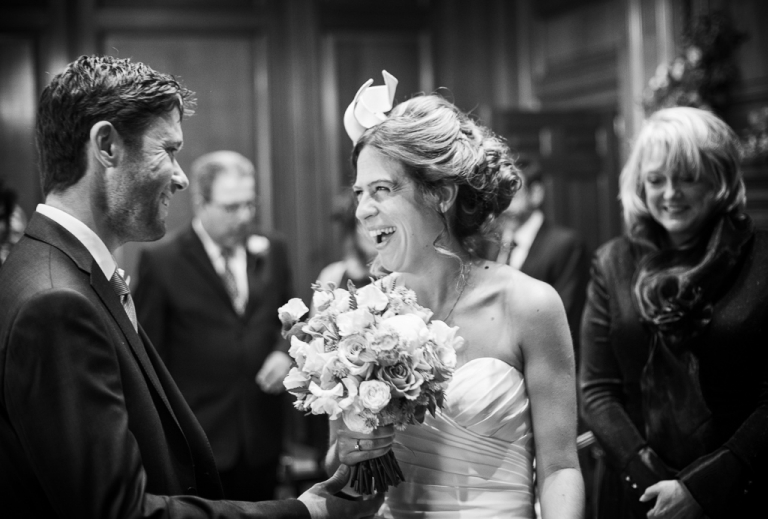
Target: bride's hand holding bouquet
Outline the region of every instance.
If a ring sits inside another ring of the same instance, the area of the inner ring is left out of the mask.
[[[313,304],[318,312],[305,322],[300,319],[309,311],[300,299],[294,299],[278,310],[285,336],[291,339],[290,355],[297,361],[283,383],[296,398],[294,405],[299,410],[315,414],[327,414],[331,420],[342,420],[344,425],[338,427],[337,452],[342,462],[353,463],[353,489],[368,495],[395,485],[404,479],[391,448],[395,429],[403,429],[409,424],[422,423],[428,410],[433,415],[443,404],[444,392],[452,377],[456,362],[456,351],[464,342],[456,334],[458,327],[451,328],[442,321],[430,321],[433,312],[417,304],[414,291],[396,285],[390,276],[358,290],[351,284],[345,289],[314,285]]]

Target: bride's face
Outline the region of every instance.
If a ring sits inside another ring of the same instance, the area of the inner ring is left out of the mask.
[[[364,147],[359,156],[357,164],[357,177],[353,188],[358,201],[356,216],[374,243],[383,267],[390,271],[405,272],[412,272],[424,267],[435,251],[433,245],[443,227],[437,213],[424,202],[413,181],[409,179],[402,164],[384,155],[374,148]]]

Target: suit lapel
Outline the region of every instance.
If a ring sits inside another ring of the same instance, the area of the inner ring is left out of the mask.
[[[182,238],[182,245],[186,253],[182,256],[192,264],[193,268],[198,272],[201,278],[212,286],[220,298],[224,302],[235,312],[232,302],[221,278],[215,269],[206,250],[194,229],[190,226]]]
[[[270,258],[268,253],[256,256],[247,251],[246,246],[247,262],[247,276],[249,288],[249,294],[246,309],[244,315],[252,315],[255,309],[259,304],[264,289],[265,281],[264,273],[266,269],[266,263]]]
[[[37,240],[47,243],[60,250],[71,258],[80,270],[90,274],[95,261],[87,249],[76,237],[63,227],[49,218],[37,212],[33,215],[24,233]],[[101,269],[97,267],[96,271],[100,273]]]
[[[125,336],[144,373],[161,398],[177,425],[178,422],[163,387],[158,378],[155,369],[148,356],[145,345],[151,343],[141,327],[137,333],[133,326],[117,295],[112,288],[109,282],[99,269],[95,269],[91,276],[91,285],[99,296]]]
[[[34,238],[50,244],[69,256],[79,268],[90,276],[90,284],[125,336],[133,352],[145,375],[160,396],[177,425],[178,423],[165,393],[149,360],[142,340],[149,344],[149,340],[145,334],[142,338],[136,332],[117,295],[99,266],[85,246],[73,235],[59,224],[39,213],[35,213],[30,221],[25,233]],[[143,330],[139,329],[142,334]]]
[[[540,279],[539,277],[532,274],[535,272],[541,267],[542,263],[540,259],[543,249],[546,243],[546,236],[549,230],[549,225],[546,219],[544,219],[530,247],[527,255],[520,269],[524,273]]]

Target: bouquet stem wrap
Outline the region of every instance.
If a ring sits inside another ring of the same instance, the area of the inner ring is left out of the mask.
[[[409,424],[421,424],[428,410],[434,417],[437,408],[442,408],[445,390],[452,377],[456,362],[456,351],[463,343],[456,327],[450,327],[441,321],[430,321],[433,312],[417,304],[414,292],[402,286],[396,287],[392,276],[357,290],[350,281],[347,290],[313,284],[316,314],[305,321],[300,320],[309,310],[300,299],[292,299],[278,311],[283,327],[283,335],[292,341],[289,353],[297,362],[283,382],[286,388],[296,399],[294,405],[298,410],[314,414],[327,414],[331,420],[342,419],[349,430],[370,435],[378,427],[393,424],[396,430],[402,430]],[[362,495],[383,492],[405,479],[392,451],[380,457],[362,462],[352,467],[353,488]]]
[[[405,479],[393,452],[389,451],[384,455],[378,458],[367,460],[355,465],[351,469],[351,480],[353,489],[357,492],[363,494],[371,495],[374,491],[378,493],[385,492],[390,486],[396,486]]]

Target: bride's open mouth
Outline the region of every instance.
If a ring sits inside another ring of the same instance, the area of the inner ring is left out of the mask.
[[[372,240],[378,245],[384,244],[388,240],[390,236],[395,233],[396,229],[395,227],[385,227],[378,229],[374,230],[370,230],[368,233]]]

